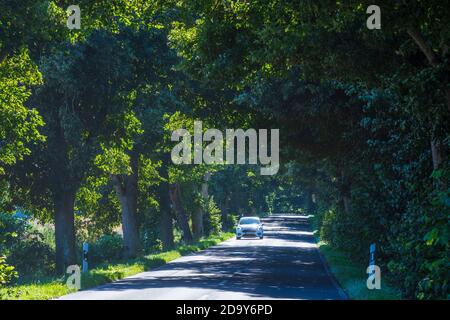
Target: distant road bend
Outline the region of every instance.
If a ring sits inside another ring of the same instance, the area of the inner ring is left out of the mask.
[[[346,299],[346,295],[333,279],[320,255],[306,216],[280,215],[263,218],[265,236],[263,240],[257,239],[229,240],[203,251],[177,259],[157,269],[126,278],[119,281],[65,296],[60,299],[77,300],[228,300],[265,299]]]

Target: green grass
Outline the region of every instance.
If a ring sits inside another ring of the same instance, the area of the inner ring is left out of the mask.
[[[0,300],[46,300],[61,296],[70,293],[74,290],[69,290],[65,284],[63,279],[60,279],[60,281],[55,280],[48,282],[38,283],[38,282],[30,284],[16,286],[9,288],[0,288]]]
[[[369,290],[366,285],[367,275],[365,272],[367,267],[364,265],[351,260],[345,253],[332,247],[325,242],[319,241],[318,244],[321,252],[325,257],[332,272],[341,286],[351,299],[360,300],[397,300],[402,298],[399,291],[387,283],[382,274],[381,281],[381,289]]]
[[[144,256],[136,259],[115,264],[103,265],[91,270],[86,274],[82,274],[81,283],[82,289],[87,289],[137,274],[149,270],[159,267],[167,263],[184,255],[199,251],[218,244],[234,236],[234,233],[222,233],[222,234],[202,239],[197,244],[186,246],[180,246],[173,250]],[[0,300],[46,300],[59,297],[74,292],[66,286],[64,278],[51,278],[31,283],[18,285],[6,288],[0,288]]]

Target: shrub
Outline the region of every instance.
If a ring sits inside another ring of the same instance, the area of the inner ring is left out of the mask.
[[[123,248],[123,241],[122,237],[118,234],[102,235],[98,240],[91,245],[89,255],[89,261],[95,264],[107,262],[120,260],[122,258]]]
[[[208,235],[215,234],[219,234],[222,228],[221,217],[221,211],[217,206],[215,202],[213,197],[210,197],[206,203],[204,205],[206,214],[204,216],[204,224],[205,234]]]
[[[43,226],[38,225],[22,214],[14,214],[2,213],[0,216],[0,234],[2,235],[0,241],[0,253],[8,255],[7,263],[14,266],[18,273],[22,276],[26,277],[30,276],[33,277],[51,274],[54,270],[54,259],[55,255],[54,250],[47,242],[51,235],[46,234],[46,240],[40,230],[47,233],[54,232]]]
[[[6,252],[12,246],[22,238],[31,227],[28,222],[26,218],[19,218],[13,214],[5,213],[0,213],[0,252]]]
[[[22,238],[20,242],[15,243],[10,250],[10,254],[8,258],[8,262],[16,267],[17,271],[22,275],[34,277],[44,275],[51,275],[55,270],[55,252],[50,246],[43,241],[43,235],[35,230]]]
[[[161,231],[160,228],[160,216],[158,211],[152,210],[143,210],[142,215],[140,215],[140,239],[142,246],[143,252],[146,254],[162,251],[163,248],[161,240],[159,239]]]
[[[235,213],[228,213],[224,218],[222,224],[222,230],[227,231],[235,231],[235,226],[236,226],[239,219],[239,215]]]
[[[10,283],[17,278],[18,275],[13,266],[6,264],[6,257],[2,256],[0,256],[0,287],[4,285],[6,285]]]
[[[325,211],[321,222],[320,235],[321,239],[333,245],[336,245],[335,235],[336,233],[335,227],[336,223],[336,213],[334,208]]]

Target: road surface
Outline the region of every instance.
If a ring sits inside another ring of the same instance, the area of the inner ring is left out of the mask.
[[[320,255],[306,217],[283,215],[278,215],[263,219],[266,237],[262,240],[258,239],[229,240],[203,251],[177,259],[157,269],[139,274],[116,282],[65,296],[60,299],[79,300],[144,300],[148,299],[181,300],[237,300],[260,299],[346,299],[345,295],[331,276]]]

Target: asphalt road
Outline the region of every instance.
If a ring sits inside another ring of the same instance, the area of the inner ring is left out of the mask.
[[[197,253],[177,259],[160,268],[146,272],[109,284],[65,296],[60,299],[105,300],[155,300],[159,299],[170,300],[236,300],[259,299],[346,299],[345,295],[331,276],[320,255],[306,217],[283,215],[278,215],[263,219],[265,230],[265,236],[263,240],[258,239],[228,240],[219,245]]]

